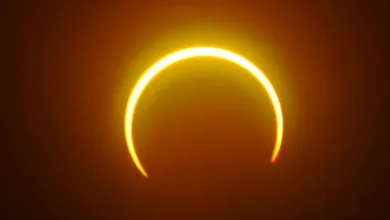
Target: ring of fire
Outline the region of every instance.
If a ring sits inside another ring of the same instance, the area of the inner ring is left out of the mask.
[[[262,71],[249,61],[243,57],[232,52],[223,49],[210,47],[195,47],[180,50],[172,53],[159,60],[150,67],[140,78],[133,89],[128,100],[125,116],[125,136],[129,151],[133,161],[138,169],[144,177],[148,178],[148,175],[144,169],[136,153],[134,144],[132,127],[134,114],[137,103],[142,93],[150,81],[167,67],[180,61],[195,57],[212,57],[227,60],[236,64],[245,69],[255,77],[265,89],[272,103],[276,117],[276,138],[273,151],[271,158],[271,163],[275,162],[281,147],[283,132],[283,118],[281,106],[279,99],[272,85]]]

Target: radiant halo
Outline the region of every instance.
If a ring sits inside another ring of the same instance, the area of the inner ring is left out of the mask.
[[[223,49],[210,47],[195,47],[180,50],[172,53],[159,60],[150,67],[140,78],[133,89],[128,100],[125,116],[125,134],[126,140],[130,154],[136,166],[144,177],[148,177],[148,175],[140,162],[135,149],[133,138],[133,132],[132,128],[135,109],[137,103],[142,93],[151,80],[169,66],[183,60],[196,57],[211,57],[223,59],[234,63],[245,69],[254,76],[265,89],[272,103],[276,117],[276,138],[273,151],[271,158],[271,162],[274,163],[280,150],[283,134],[283,118],[281,106],[279,99],[272,85],[262,71],[249,61],[240,55],[234,53]]]

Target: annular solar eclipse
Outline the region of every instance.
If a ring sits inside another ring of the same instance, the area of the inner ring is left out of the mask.
[[[137,103],[140,98],[142,93],[153,78],[163,71],[166,68],[176,63],[190,58],[201,57],[217,58],[229,61],[238,65],[246,70],[256,78],[265,89],[272,103],[272,104],[276,118],[276,138],[273,151],[271,157],[271,163],[275,162],[280,150],[283,136],[283,118],[281,106],[279,99],[271,83],[261,70],[245,58],[239,55],[224,49],[209,47],[193,47],[179,50],[168,55],[155,62],[140,78],[133,89],[128,100],[125,116],[125,137],[131,157],[136,166],[143,176],[147,178],[148,174],[143,167],[137,155],[134,144],[133,135],[133,128],[132,128],[135,110]]]

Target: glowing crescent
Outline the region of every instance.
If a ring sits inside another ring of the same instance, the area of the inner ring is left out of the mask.
[[[189,48],[180,50],[172,53],[164,57],[152,65],[140,78],[134,88],[129,98],[125,116],[125,135],[129,151],[136,166],[143,176],[147,178],[148,175],[141,164],[137,156],[134,145],[132,133],[133,116],[135,111],[136,104],[145,88],[152,79],[166,68],[171,65],[182,60],[195,57],[214,57],[230,61],[242,67],[251,73],[265,88],[272,103],[276,117],[276,139],[273,152],[271,158],[271,163],[275,162],[279,152],[282,141],[283,131],[283,118],[281,106],[277,95],[272,85],[265,75],[256,66],[246,59],[236,54],[223,49],[208,47],[197,47],[193,48]]]

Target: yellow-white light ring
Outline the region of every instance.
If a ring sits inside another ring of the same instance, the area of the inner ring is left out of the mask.
[[[271,162],[275,162],[281,147],[283,132],[283,118],[281,106],[277,95],[272,85],[263,72],[249,61],[241,56],[223,49],[210,47],[196,47],[179,50],[164,57],[155,63],[144,73],[136,84],[129,98],[125,115],[125,136],[130,154],[136,166],[144,177],[148,177],[148,175],[144,169],[138,158],[135,150],[132,132],[133,118],[136,105],[142,93],[150,81],[163,70],[169,66],[175,63],[189,58],[198,57],[214,57],[230,61],[242,67],[251,73],[263,86],[266,90],[269,97],[272,103],[276,117],[276,139],[273,152],[271,158]]]

